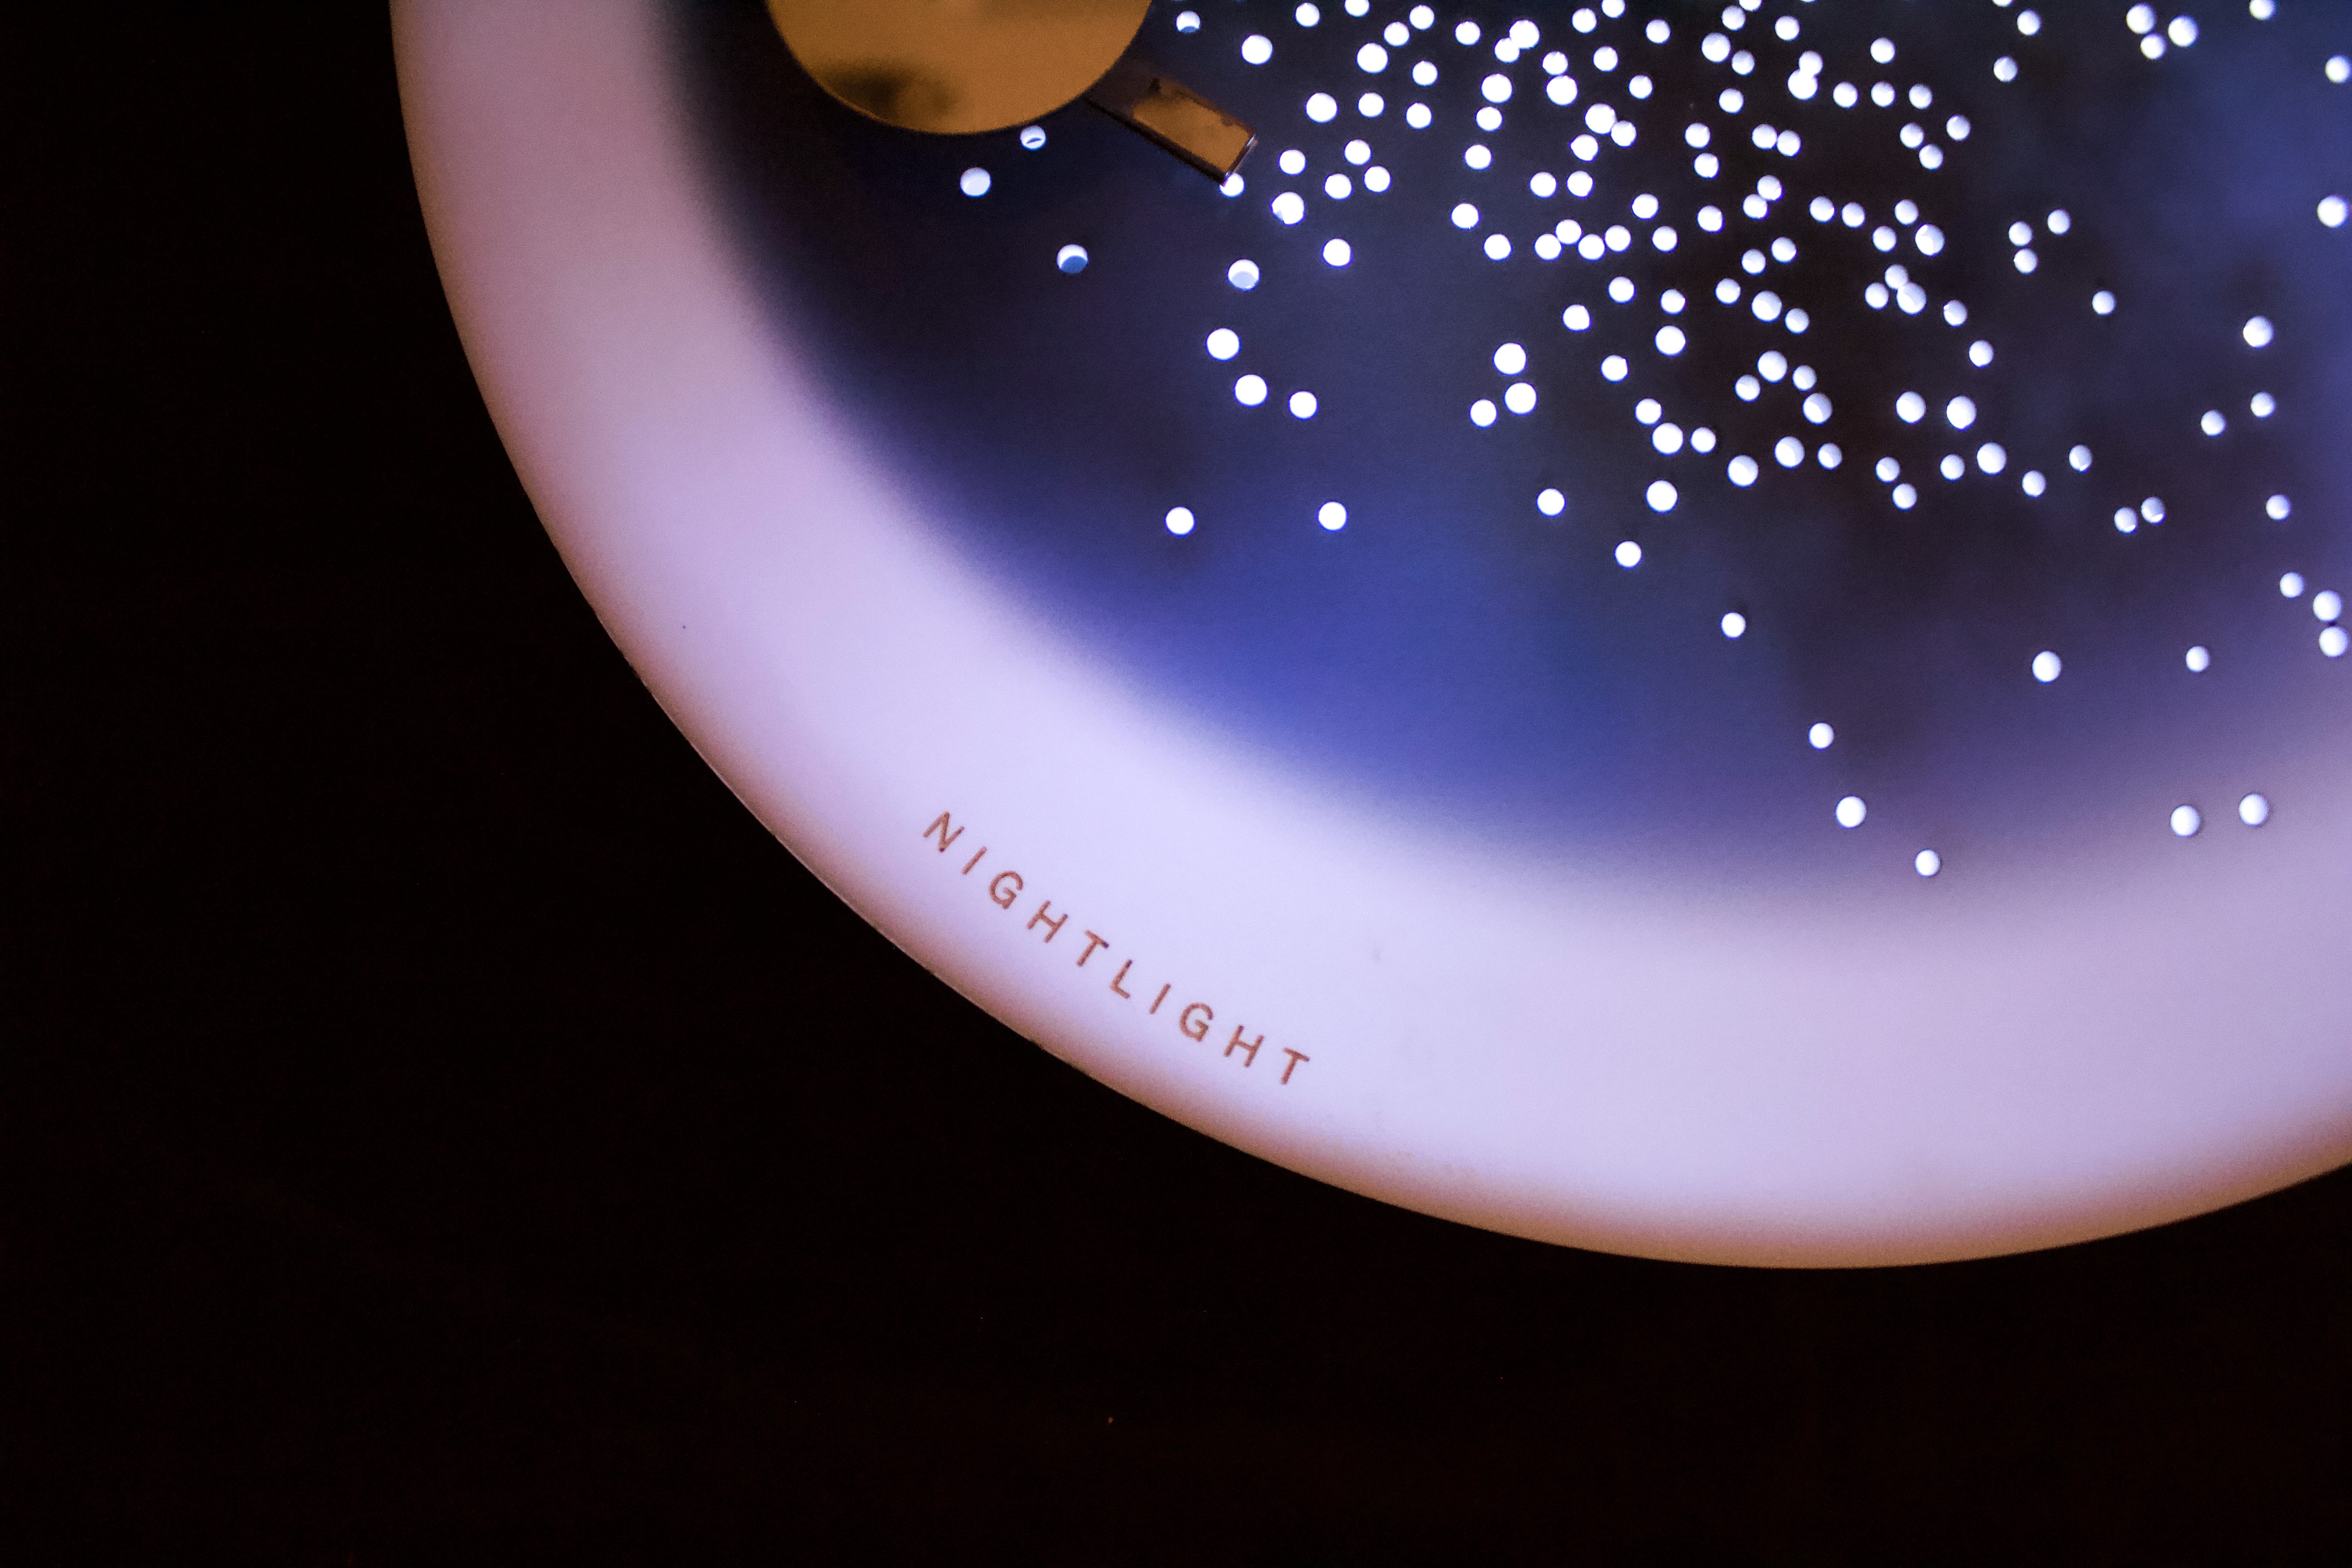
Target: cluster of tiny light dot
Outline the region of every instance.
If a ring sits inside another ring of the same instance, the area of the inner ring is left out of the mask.
[[[1835,373],[1802,361],[1803,338],[1823,312],[1862,310],[1950,333],[1954,349],[1943,384],[1903,391],[1891,410],[1919,442],[1865,459],[1892,512],[1913,513],[1946,486],[2012,483],[2026,499],[2087,497],[2095,463],[2089,446],[2042,430],[2023,453],[1970,435],[1991,410],[2005,414],[1999,344],[1969,333],[1969,302],[1939,280],[1956,238],[2001,246],[2018,276],[2031,279],[2075,230],[2065,208],[2002,216],[1982,235],[1980,215],[1937,211],[1936,172],[1964,153],[1976,127],[1888,37],[1836,63],[1803,47],[1783,80],[1763,68],[1757,50],[1804,41],[1801,16],[1761,16],[1761,0],[1738,0],[1714,16],[1628,18],[1626,0],[1602,0],[1542,24],[1523,18],[1494,35],[1421,3],[1380,21],[1370,0],[1344,0],[1343,13],[1367,31],[1346,58],[1353,72],[1297,105],[1308,124],[1360,126],[1328,169],[1295,146],[1270,155],[1283,185],[1266,197],[1267,246],[1287,267],[1305,258],[1344,269],[1356,259],[1346,220],[1358,198],[1417,198],[1462,237],[1470,264],[1564,265],[1560,335],[1483,348],[1495,382],[1464,411],[1473,426],[1503,432],[1537,413],[1544,385],[1590,374],[1626,397],[1633,437],[1658,469],[1642,493],[1647,511],[1663,520],[1711,474],[1736,494],[1784,471],[1843,465]],[[1726,450],[1705,409],[1677,411],[1640,392],[1643,367],[1619,353],[1581,361],[1576,345],[1605,311],[1655,312],[1649,352],[1671,361],[1712,330],[1706,302],[1787,334],[1723,390],[1742,404],[1780,410],[1787,431],[1759,451]],[[1817,103],[1845,112],[1827,121],[1835,136],[1877,141],[1920,170],[1918,192],[1874,210],[1831,188],[1804,194],[1806,133],[1780,121],[1821,123]],[[1391,135],[1434,132],[1439,114],[1422,96],[1449,72],[1475,78],[1478,100],[1450,189],[1403,193],[1377,150]],[[1647,134],[1677,140],[1689,156],[1685,191],[1638,195],[1621,211],[1594,210],[1592,166]],[[1644,58],[1668,47],[1692,50],[1722,78],[1710,114],[1655,116]],[[1565,133],[1561,165],[1509,170],[1492,138],[1518,113],[1549,115]],[[2124,12],[2124,38],[2150,62],[2197,45],[2197,20],[2136,4]],[[1753,225],[1735,276],[1698,277],[1673,261],[1688,229],[1717,235]],[[1480,193],[1507,179],[1568,214],[1531,235],[1494,221]],[[1230,394],[1246,410],[1274,402],[1295,420],[1313,420],[1322,405],[1314,388],[1282,391],[1245,361]],[[1719,187],[1727,138],[1789,162],[1746,191]],[[1800,257],[1874,257],[1858,297],[1822,291]],[[2164,498],[2147,494],[2113,504],[2114,531],[2126,537],[2167,522]],[[2340,595],[2324,590],[2310,596],[2325,658],[2347,656]],[[1236,23],[1224,44],[1252,67],[1273,61],[1281,31]],[[1213,362],[1243,360],[1246,345],[1234,327],[1217,325],[1202,344]],[[1232,290],[1255,291],[1270,274],[1257,258],[1238,258],[1223,273]],[[2061,652],[2044,647],[2025,662],[2031,682],[2053,686],[2065,671]],[[2272,347],[2280,328],[2259,313],[2236,327],[2250,354]],[[1652,557],[1640,537],[1615,537],[1609,557],[1629,573]],[[2032,64],[2005,53],[1985,63],[1996,85],[2025,80]],[[1575,504],[1558,482],[1534,495],[1538,515],[1560,520]],[[2100,288],[2077,308],[2129,324],[2123,300]],[[1868,805],[1848,794],[1831,811],[1842,829],[1861,828]],[[2203,437],[2226,439],[2232,415],[2217,405],[2196,420]],[[2315,208],[2323,226],[2344,228],[2352,207],[2331,193]],[[1335,499],[1316,509],[1316,525],[1335,533],[1348,524],[1348,507]],[[2185,802],[2168,818],[2175,836],[2194,837],[2203,816]],[[1748,614],[1723,611],[1717,630],[1736,644],[1752,630]],[[989,195],[992,173],[975,165],[958,183],[967,198]],[[1169,534],[1191,536],[1199,520],[1182,504],[1164,513]],[[2268,799],[2248,794],[2237,812],[2249,827],[2268,822]],[[1300,31],[1325,26],[1322,8],[1304,3],[1285,19]],[[1054,259],[1065,274],[1085,269],[1088,252],[1072,241]],[[1944,870],[1939,851],[1920,848],[1912,864],[1922,879]],[[2189,675],[2211,668],[2213,650],[2199,643],[2183,656]],[[1825,720],[1806,731],[1811,749],[1829,752],[1835,731]],[[2352,82],[2352,62],[2338,55],[2322,66],[2330,82]],[[2277,401],[2261,391],[2244,404],[2252,420],[2269,419]],[[2013,19],[2023,39],[2040,35],[2040,14],[2021,7]],[[1174,16],[1179,35],[1210,30],[1197,9]],[[2278,580],[2283,599],[2303,598],[2305,579],[2290,571]],[[2291,515],[2290,498],[2273,494],[2264,510],[2274,521]],[[2274,0],[2248,0],[2256,21],[2274,15]],[[1021,131],[1023,149],[1045,146],[1043,128]],[[1222,188],[1239,198],[1250,186],[1237,173]]]

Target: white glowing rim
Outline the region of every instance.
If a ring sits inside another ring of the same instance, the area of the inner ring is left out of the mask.
[[[2317,764],[2299,784],[2297,833],[2252,854],[2054,867],[2040,885],[1891,889],[1880,901],[1694,900],[1688,889],[1528,875],[1487,849],[1389,819],[1150,705],[943,555],[892,484],[887,453],[863,448],[757,307],[698,184],[649,0],[408,0],[394,6],[403,97],[425,210],[460,330],[509,451],[576,578],[661,703],[759,817],[870,921],[982,1007],[1110,1086],[1214,1136],[1312,1176],[1413,1208],[1528,1237],[1659,1257],[1790,1265],[1927,1260],[2058,1244],[2187,1215],[2299,1179],[2352,1157],[2350,793]]]

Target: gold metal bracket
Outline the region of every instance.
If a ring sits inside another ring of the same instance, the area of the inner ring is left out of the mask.
[[[1166,75],[1133,47],[1150,0],[768,0],[769,12],[795,58],[827,93],[863,115],[898,127],[933,133],[965,134],[1002,130],[1036,119],[1081,97],[1215,180],[1228,176],[1255,142],[1252,129]]]

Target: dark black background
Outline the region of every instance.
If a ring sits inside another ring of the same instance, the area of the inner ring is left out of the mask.
[[[1065,1068],[966,1005],[830,899],[700,765],[608,644],[541,533],[483,414],[441,300],[406,169],[384,17],[369,5],[20,7],[0,37],[7,204],[0,212],[0,1553],[12,1562],[238,1559],[317,1564],[622,1555],[651,1561],[1525,1562],[1659,1557],[2252,1558],[2352,1552],[2352,1176],[2159,1231],[2031,1258],[1877,1273],[1780,1274],[1663,1265],[1553,1249],[1450,1226],[1312,1184],[1182,1131]]]

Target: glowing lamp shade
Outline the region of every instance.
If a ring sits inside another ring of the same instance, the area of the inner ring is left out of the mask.
[[[582,589],[663,706],[762,823],[916,961],[1060,1058],[1207,1134],[1357,1193],[1525,1237],[1660,1257],[1802,1266],[1949,1258],[2075,1240],[2187,1215],[2302,1178],[2352,1153],[2352,684],[2341,598],[2352,575],[2352,446],[2338,441],[2352,284],[2341,138],[2283,172],[2279,127],[2347,125],[2326,6],[2200,15],[2193,32],[2119,29],[2104,8],[1952,8],[1892,42],[1809,5],[1800,43],[1602,9],[1530,25],[1480,3],[1380,46],[1392,16],[1247,3],[1144,15],[1132,44],[1266,138],[1222,186],[1084,103],[966,135],[889,124],[845,35],[814,82],[757,0],[400,0],[394,13],[416,180],[458,328],[513,462]],[[2104,94],[2063,160],[2034,148],[2036,94]],[[1128,47],[1135,18],[1116,5],[1066,84]]]

